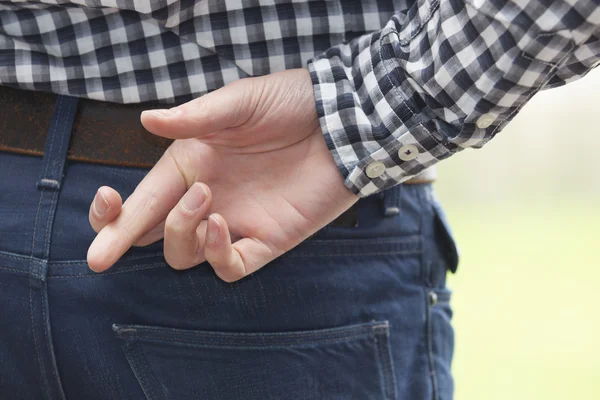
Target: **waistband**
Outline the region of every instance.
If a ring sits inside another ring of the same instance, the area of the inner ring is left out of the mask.
[[[59,107],[67,101],[74,104],[71,128],[61,134],[70,136],[64,139],[67,145],[67,158],[71,160],[109,165],[150,168],[157,162],[172,141],[152,134],[145,129],[140,122],[140,115],[143,110],[165,107],[156,103],[143,103],[125,105],[57,95],[49,93],[21,90],[0,86],[0,132],[0,150],[39,156],[43,156],[48,137],[43,133],[52,128],[52,117]],[[433,182],[437,177],[436,169],[430,168],[404,183],[417,184]]]

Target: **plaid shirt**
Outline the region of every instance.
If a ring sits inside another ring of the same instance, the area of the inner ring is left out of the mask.
[[[464,148],[483,146],[501,130],[539,89],[558,86],[581,77],[598,64],[600,53],[600,0],[200,0],[162,0],[144,1],[122,0],[0,0],[0,84],[122,103],[156,100],[167,102],[185,101],[243,77],[264,74],[307,65],[311,74],[321,126],[330,150],[350,189],[363,197],[400,183]]]

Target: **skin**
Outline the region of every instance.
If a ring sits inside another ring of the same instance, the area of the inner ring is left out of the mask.
[[[132,246],[144,246],[164,238],[164,256],[169,265],[178,270],[190,268],[207,260],[220,278],[228,282],[236,281],[257,270],[294,247],[336,218],[358,200],[345,186],[320,130],[310,76],[304,68],[259,77],[243,79],[170,110],[153,110],[142,113],[141,122],[151,133],[176,140],[123,205],[117,191],[109,187],[100,188],[90,208],[90,223],[98,234],[88,250],[88,263],[91,269],[98,272],[106,271]]]

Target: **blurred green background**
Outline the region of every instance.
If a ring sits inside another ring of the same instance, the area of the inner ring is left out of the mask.
[[[454,365],[457,400],[583,399],[600,398],[600,315],[598,311],[600,279],[600,206],[600,67],[578,82],[537,94],[505,130],[483,149],[466,151],[440,164],[440,176],[436,189],[448,215],[461,252],[461,261],[457,274],[450,277],[449,284],[452,289],[456,343]]]

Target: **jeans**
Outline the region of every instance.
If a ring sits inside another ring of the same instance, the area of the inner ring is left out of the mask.
[[[127,198],[148,170],[65,161],[72,109],[55,113],[44,158],[0,152],[0,399],[357,399],[452,399],[453,385],[450,369],[453,350],[450,293],[445,284],[447,271],[456,269],[457,250],[431,185],[401,185],[357,202],[357,228],[327,226],[302,244],[247,278],[230,285],[220,280],[206,263],[185,271],[172,270],[163,259],[161,242],[142,248],[133,248],[105,274],[90,272],[85,261],[87,249],[95,235],[88,223],[88,208],[99,185],[110,185]]]

